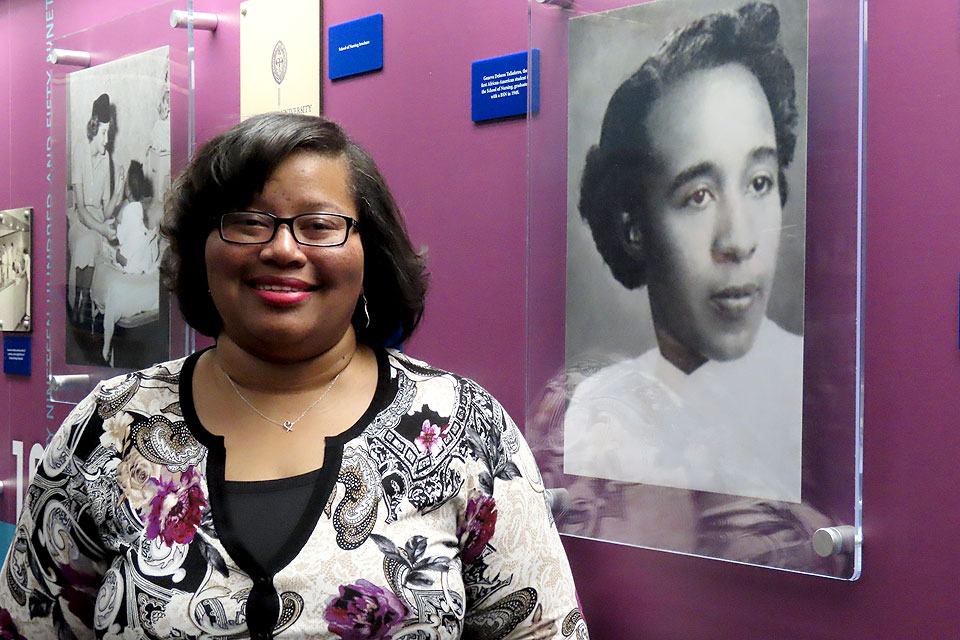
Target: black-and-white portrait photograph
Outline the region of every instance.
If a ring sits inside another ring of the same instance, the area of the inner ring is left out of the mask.
[[[564,415],[563,471],[571,475],[788,502],[801,502],[807,66],[807,1],[660,0],[569,20],[569,88],[566,328],[565,366],[580,378]]]
[[[136,369],[168,357],[169,323],[165,294],[161,294],[159,266],[162,249],[159,231],[164,193],[169,189],[171,165],[169,47],[163,47],[68,74],[67,81],[67,187],[66,363]]]
[[[0,211],[0,332],[26,332],[32,330],[31,319],[31,230],[32,208],[27,207]]]

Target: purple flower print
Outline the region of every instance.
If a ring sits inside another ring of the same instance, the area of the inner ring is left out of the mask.
[[[449,424],[441,428],[437,425],[431,424],[429,420],[424,420],[420,435],[415,439],[415,443],[420,451],[428,454],[432,456],[449,434]]]
[[[339,595],[332,598],[325,611],[325,619],[328,623],[328,630],[346,640],[390,640],[392,633],[408,616],[408,610],[395,594],[379,587],[363,579],[359,579],[355,584],[339,586]]]
[[[61,567],[63,578],[63,586],[59,595],[66,604],[68,609],[80,620],[92,620],[94,615],[95,602],[103,579],[95,573],[85,573],[69,565]],[[0,634],[0,640],[5,637]]]
[[[157,495],[150,501],[151,509],[148,518],[146,536],[149,541],[159,537],[168,547],[174,543],[189,544],[193,540],[195,532],[201,521],[202,513],[208,504],[200,485],[200,476],[191,468],[180,474],[179,484],[170,476],[149,479],[158,487]]]
[[[0,640],[26,640],[19,632],[17,627],[7,609],[0,607]]]
[[[487,544],[494,534],[497,517],[496,502],[494,498],[486,495],[473,488],[468,501],[464,523],[458,528],[458,536],[461,541],[462,549],[462,559],[465,564],[471,564],[478,558]]]

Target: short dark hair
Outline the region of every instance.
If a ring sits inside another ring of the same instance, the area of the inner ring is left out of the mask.
[[[101,124],[109,124],[108,135],[107,148],[111,150],[116,128],[116,105],[111,102],[108,94],[103,93],[93,102],[91,110],[91,115],[86,125],[86,136],[89,143],[96,135]]]
[[[372,158],[335,123],[322,117],[297,114],[271,113],[251,117],[205,143],[174,182],[167,197],[162,232],[169,242],[161,268],[166,284],[177,297],[184,320],[203,335],[216,337],[224,325],[209,293],[204,254],[206,241],[223,213],[247,208],[279,165],[294,152],[305,151],[347,160],[361,241],[364,252],[364,291],[369,309],[369,328],[362,304],[357,305],[352,322],[359,341],[374,346],[390,346],[402,343],[412,334],[423,314],[427,282],[426,261],[413,247],[392,194]]]
[[[142,163],[136,160],[131,160],[127,171],[126,182],[130,190],[131,195],[134,201],[140,201],[152,195],[152,186],[150,182],[144,175]]]
[[[793,67],[778,41],[780,18],[776,7],[765,3],[748,3],[737,10],[713,13],[691,23],[669,35],[656,54],[647,59],[613,94],[606,109],[599,143],[589,149],[581,182],[579,211],[588,224],[599,252],[617,280],[630,289],[645,285],[645,266],[627,248],[623,240],[624,218],[643,221],[646,207],[645,180],[657,163],[644,123],[654,103],[674,84],[693,71],[709,69],[732,63],[741,64],[756,76],[768,101],[774,124],[777,147],[781,204],[785,203],[788,191],[783,169],[792,161],[796,142],[795,126],[798,120]]]

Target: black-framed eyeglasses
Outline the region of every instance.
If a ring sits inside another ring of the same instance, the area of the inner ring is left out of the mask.
[[[348,216],[334,213],[306,213],[288,218],[280,218],[270,213],[250,211],[229,212],[220,216],[218,229],[221,239],[226,242],[236,244],[266,244],[273,240],[280,225],[288,225],[295,240],[302,245],[320,247],[333,247],[345,245],[352,228],[359,230],[358,221]]]

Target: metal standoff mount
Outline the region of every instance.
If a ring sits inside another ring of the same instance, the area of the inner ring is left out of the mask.
[[[69,389],[74,389],[79,388],[86,392],[90,390],[101,381],[114,376],[118,372],[108,370],[101,373],[73,374],[48,374],[48,391],[51,392]]]
[[[66,374],[62,375],[50,374],[48,382],[49,391],[55,391],[80,386],[89,387],[92,381],[91,375],[85,374]]]
[[[218,15],[213,13],[193,12],[192,14],[193,28],[196,29],[210,31],[216,31],[219,22]],[[190,16],[187,11],[181,10],[172,10],[170,17],[170,26],[173,28],[188,28],[188,23]]]
[[[837,526],[819,528],[812,536],[812,542],[815,552],[822,557],[827,557],[834,555],[848,554],[853,552],[856,536],[856,528],[847,524]]]
[[[70,65],[84,67],[89,67],[91,63],[91,56],[90,52],[63,49],[53,48],[48,55],[48,61],[52,64]]]

